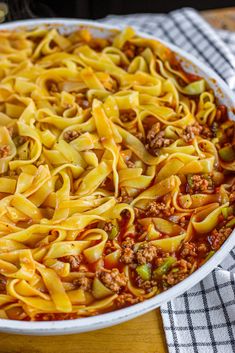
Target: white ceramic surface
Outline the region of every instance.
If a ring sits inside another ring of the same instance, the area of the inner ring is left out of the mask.
[[[5,332],[18,334],[37,335],[59,335],[83,332],[95,330],[121,323],[141,315],[160,306],[161,304],[170,300],[180,295],[204,278],[208,274],[219,264],[232,248],[235,244],[235,230],[215,255],[195,272],[187,278],[178,284],[164,292],[154,297],[143,302],[130,307],[107,313],[91,317],[72,320],[41,322],[25,322],[13,320],[0,320],[0,332]],[[230,117],[235,119],[232,109],[235,105],[235,97],[229,88],[221,78],[211,69],[188,53],[173,45],[152,36],[142,33],[137,32],[140,36],[159,40],[176,53],[181,60],[186,69],[205,78],[215,92],[221,103],[225,104],[228,108]],[[38,20],[27,20],[14,22],[0,25],[0,30],[9,29],[17,29],[21,27],[31,28],[37,26],[43,26],[47,25],[58,28],[64,33],[69,33],[82,26],[89,27],[97,36],[104,37],[119,28],[91,21],[87,21],[72,19],[40,19]]]

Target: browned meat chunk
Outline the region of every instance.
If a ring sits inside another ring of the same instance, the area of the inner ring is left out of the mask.
[[[136,259],[139,264],[151,263],[158,254],[158,249],[154,246],[148,243],[145,243],[137,250],[136,255]]]
[[[190,125],[186,127],[182,136],[185,141],[186,142],[191,143],[194,139],[196,136],[200,135],[200,133],[202,130],[202,126],[201,126],[197,123],[193,124],[195,125]]]
[[[188,186],[189,192],[190,194],[199,193],[207,193],[213,190],[213,182],[210,176],[196,175],[191,175],[193,176],[188,176]]]
[[[10,149],[8,145],[2,145],[4,146],[0,147],[0,158],[6,158],[10,153]]]
[[[208,139],[212,138],[213,136],[213,132],[208,126],[204,125],[203,126],[201,132],[201,134],[200,135],[205,138]]]
[[[139,275],[136,279],[136,284],[138,287],[143,289],[148,293],[152,291],[153,287],[157,287],[157,281],[153,280],[143,280]]]
[[[104,249],[105,255],[107,255],[111,253],[116,250],[116,247],[112,240],[108,240],[105,245],[105,251]]]
[[[113,225],[111,222],[106,222],[103,228],[103,230],[107,232],[108,233],[112,231]]]
[[[134,242],[133,238],[129,237],[127,237],[122,243],[122,248],[132,248],[134,244]]]
[[[174,140],[165,137],[165,132],[160,130],[161,127],[159,122],[158,122],[154,124],[148,132],[147,137],[147,144],[144,146],[153,154],[158,155],[158,149],[169,146],[173,141]]]
[[[122,50],[127,57],[129,59],[133,59],[135,56],[136,48],[134,44],[131,44],[131,43],[127,41],[124,45],[122,49]]]
[[[194,263],[199,254],[201,256],[206,255],[207,251],[209,250],[207,245],[205,243],[201,243],[197,245],[193,242],[184,242],[181,247],[180,250],[180,256],[188,261],[192,263]]]
[[[214,250],[218,250],[231,233],[232,231],[232,229],[228,227],[223,227],[219,229],[214,229],[211,234],[208,238],[211,245],[211,248]]]
[[[122,252],[122,254],[120,258],[121,262],[125,264],[129,264],[133,263],[134,259],[134,251],[130,248],[124,248]]]
[[[187,258],[189,256],[195,257],[197,256],[197,252],[196,245],[192,242],[184,242],[182,246],[181,245],[180,254],[182,257],[183,258]]]
[[[128,237],[127,237],[125,241],[122,242],[122,253],[120,259],[124,264],[130,264],[134,262],[134,258],[135,256],[133,248],[134,244],[134,240],[132,238]]]
[[[171,139],[165,138],[164,135],[164,131],[160,131],[159,134],[157,134],[155,138],[145,145],[146,148],[153,154],[158,155],[158,150],[163,147],[167,147],[174,141]]]
[[[206,254],[209,250],[207,245],[204,243],[202,243],[198,245],[198,250],[197,248],[199,255],[204,256],[202,255],[206,255]]]
[[[119,292],[121,288],[125,287],[127,282],[127,279],[124,273],[120,273],[118,269],[115,268],[111,270],[107,270],[105,269],[100,271],[99,276],[100,279],[103,284],[112,291],[117,293]]]
[[[61,258],[59,259],[62,261],[70,264],[71,273],[72,272],[74,272],[79,271],[79,267],[81,263],[83,258],[82,254],[78,255],[68,255]]]
[[[118,202],[129,203],[133,200],[133,198],[127,194],[125,187],[121,187],[120,190],[120,196],[118,198]]]
[[[91,291],[92,283],[93,282],[92,279],[84,276],[83,276],[81,277],[80,277],[73,281],[73,283],[76,287],[85,291]]]
[[[141,301],[143,301],[143,298],[141,297],[135,297],[130,293],[122,293],[117,297],[116,302],[117,307],[119,308],[135,304]]]
[[[166,203],[153,201],[151,202],[150,202],[145,212],[145,216],[150,217],[158,217],[156,216],[164,217],[162,216],[168,217],[174,213],[174,207],[170,207],[165,204]]]
[[[194,263],[198,255],[197,250],[196,244],[192,242],[186,242],[182,244],[180,251],[180,257],[181,257],[191,263]]]
[[[130,109],[126,110],[122,110],[120,114],[120,119],[124,122],[129,122],[133,120],[136,116],[136,112],[134,110]]]
[[[162,276],[162,280],[165,281],[166,285],[166,287],[168,286],[172,286],[178,283],[184,279],[188,276],[189,276],[192,266],[193,265],[189,262],[183,259],[181,259],[174,264],[168,274],[166,274]]]
[[[63,136],[65,141],[67,142],[71,142],[72,141],[81,135],[80,134],[78,131],[73,130],[69,130],[65,132]]]
[[[148,132],[147,136],[147,140],[151,142],[154,142],[154,140],[159,132],[160,132],[161,128],[161,126],[159,122],[156,122],[156,123],[152,125],[152,126]],[[150,147],[152,147],[151,145],[150,143]]]
[[[127,58],[131,60],[132,59],[136,56],[140,54],[145,48],[136,46],[136,45],[128,41],[126,41],[122,49],[122,50],[127,57]]]

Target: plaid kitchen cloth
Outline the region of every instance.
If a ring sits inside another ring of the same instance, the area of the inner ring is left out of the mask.
[[[201,282],[179,297],[163,305],[161,311],[168,347],[170,353],[235,353],[235,247],[221,264]],[[194,55],[211,67],[227,82],[231,89],[235,91],[235,33],[224,31],[216,31],[210,27],[194,9],[185,8],[166,14],[137,14],[121,16],[110,15],[101,21],[122,27],[128,25],[173,43]]]

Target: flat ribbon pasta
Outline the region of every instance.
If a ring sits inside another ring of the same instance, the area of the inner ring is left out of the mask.
[[[184,279],[205,262],[217,251],[232,231],[235,224],[235,172],[234,122],[228,118],[227,108],[220,103],[204,78],[185,71],[176,55],[159,42],[137,36],[131,27],[96,39],[86,27],[66,34],[58,27],[45,26],[28,30],[0,31],[1,62],[0,66],[0,318],[37,321],[71,319],[90,316],[128,306],[152,297]]]

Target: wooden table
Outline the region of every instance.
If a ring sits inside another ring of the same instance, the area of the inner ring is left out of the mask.
[[[235,7],[230,7],[228,8],[220,9],[203,11],[201,14],[210,24],[216,28],[221,29],[226,29],[231,31],[235,31]]]
[[[109,328],[93,332],[76,335],[46,337],[26,336],[18,336],[7,334],[0,334],[0,353],[168,353],[160,312],[158,309],[125,323]],[[235,31],[235,7],[233,8],[205,11],[202,12],[203,17],[216,28],[221,28]]]
[[[27,336],[17,336],[5,334],[0,334],[0,352],[3,353],[165,353],[167,350],[159,311],[155,310],[138,318],[122,324],[97,331],[75,335],[47,337]]]

